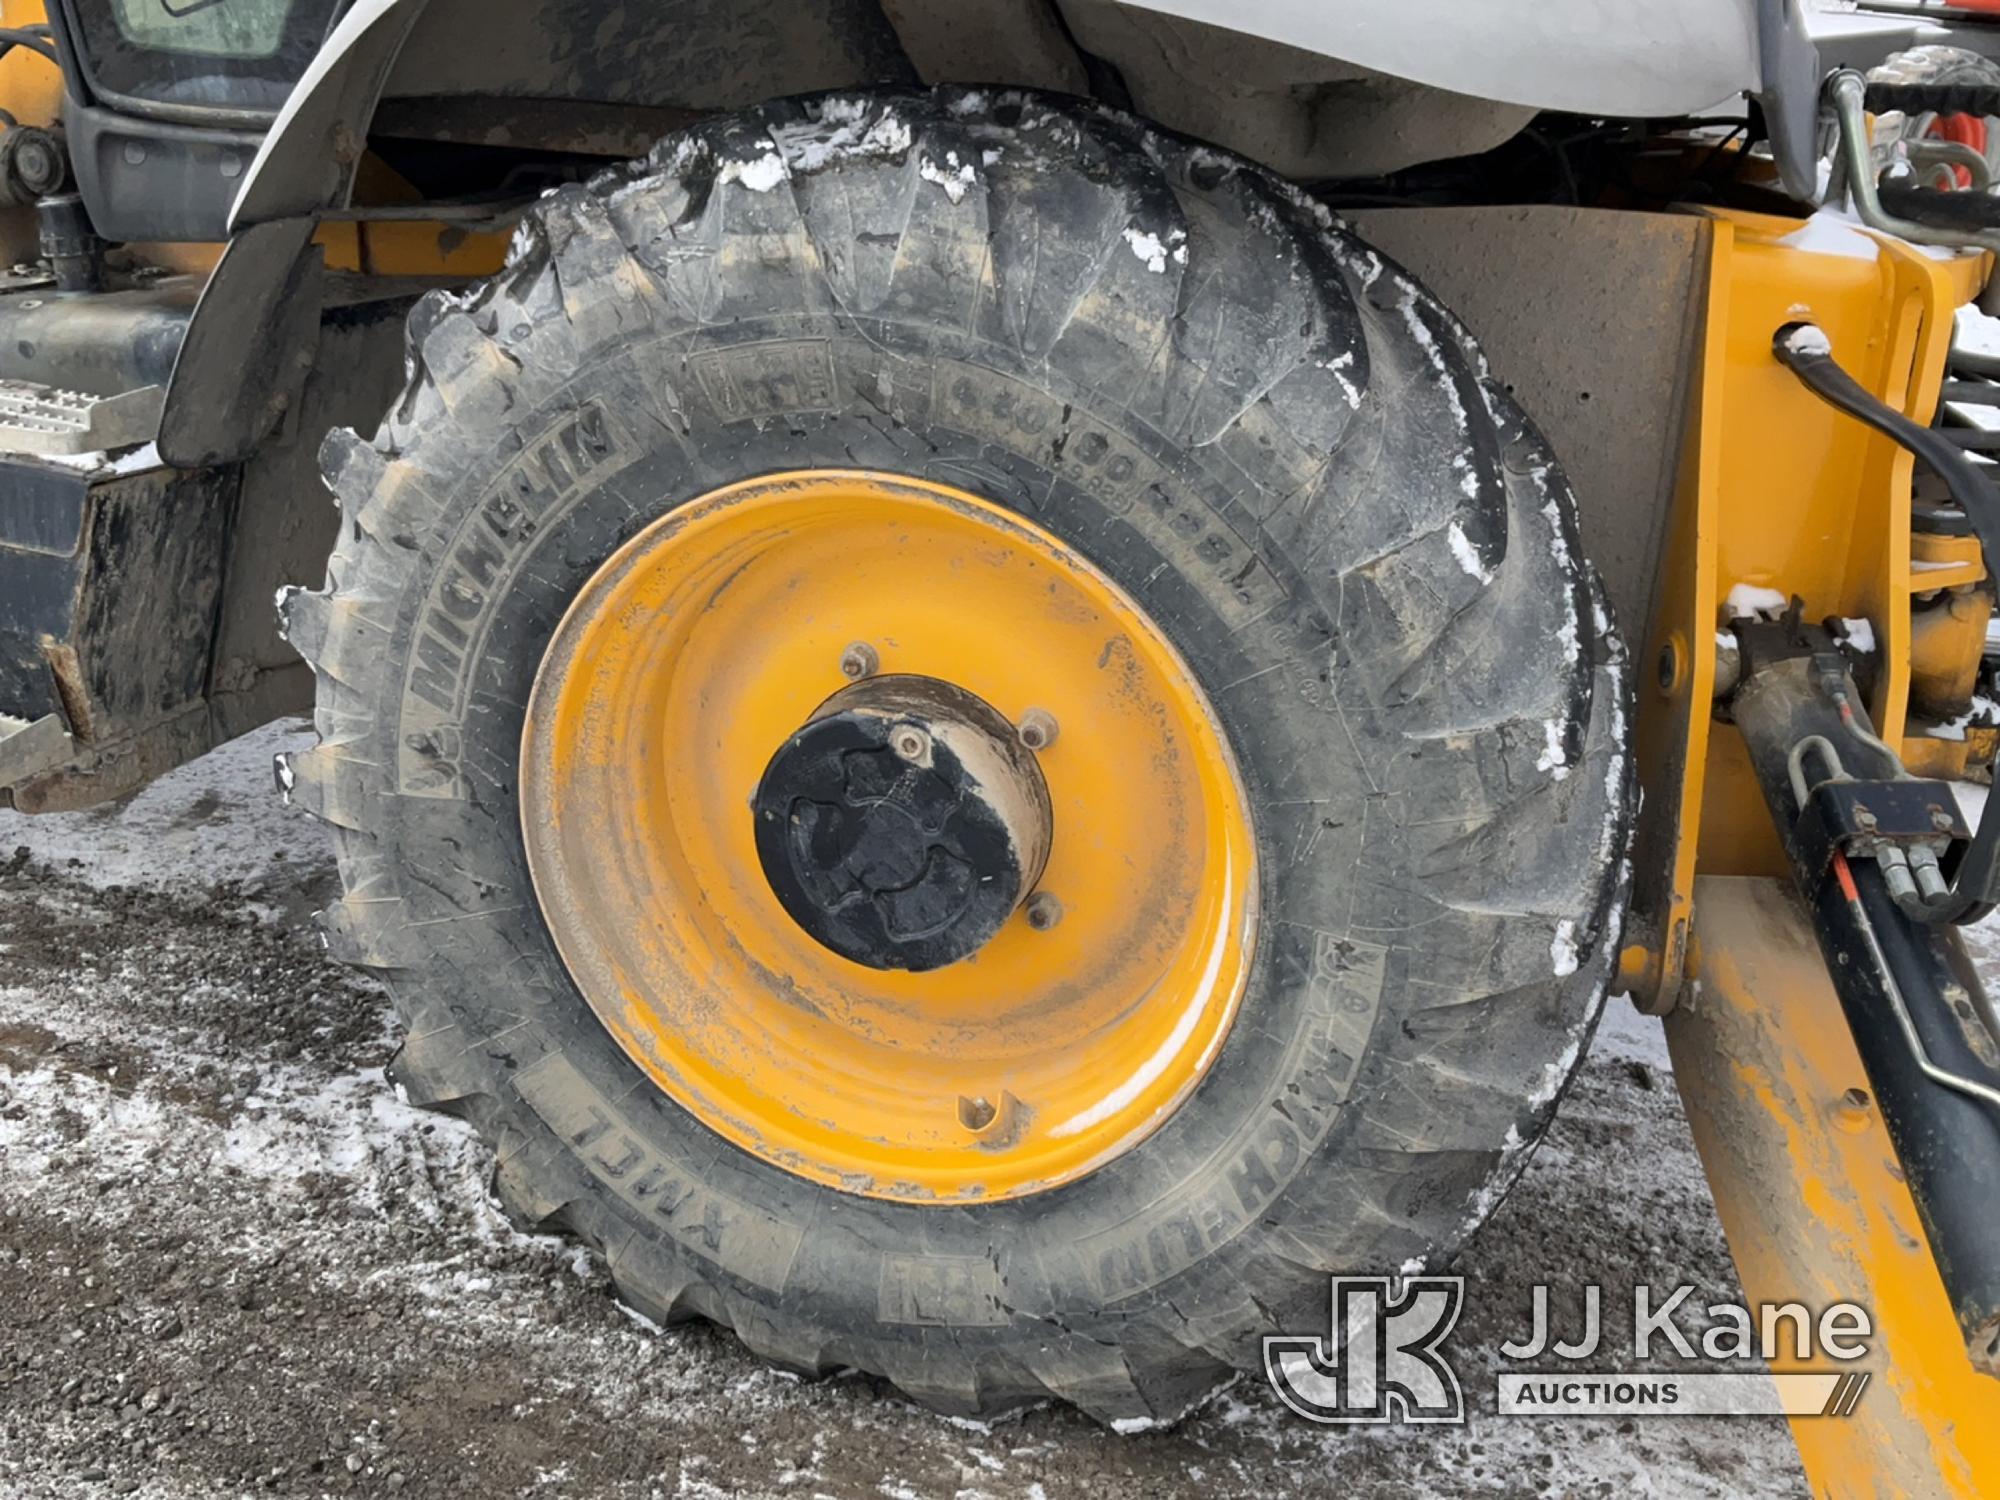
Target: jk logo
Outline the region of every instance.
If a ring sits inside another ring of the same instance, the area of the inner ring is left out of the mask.
[[[1266,1336],[1263,1341],[1265,1371],[1274,1390],[1293,1412],[1319,1423],[1463,1423],[1465,1406],[1456,1373],[1437,1351],[1461,1315],[1463,1277],[1410,1276],[1402,1278],[1394,1295],[1389,1277],[1331,1277],[1331,1314],[1325,1334]]]

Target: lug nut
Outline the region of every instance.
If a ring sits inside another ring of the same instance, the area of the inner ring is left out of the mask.
[[[980,1132],[992,1123],[997,1113],[995,1107],[983,1097],[973,1097],[961,1096],[958,1101],[958,1115],[962,1126],[969,1131]]]
[[[872,676],[879,670],[880,662],[879,654],[873,646],[864,641],[857,641],[848,645],[843,651],[839,665],[842,675],[850,680],[857,681]]]
[[[1059,923],[1064,915],[1062,902],[1052,893],[1043,891],[1032,896],[1026,904],[1025,910],[1029,926],[1036,931],[1047,931]]]
[[[1032,751],[1038,752],[1046,749],[1054,743],[1059,733],[1059,726],[1054,716],[1043,709],[1031,707],[1022,716],[1017,726],[1017,733],[1021,744]]]

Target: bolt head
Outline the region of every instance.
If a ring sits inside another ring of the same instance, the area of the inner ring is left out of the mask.
[[[1053,893],[1041,891],[1030,898],[1025,907],[1026,915],[1030,927],[1037,931],[1048,931],[1061,921],[1064,911],[1061,901]]]
[[[1867,1090],[1859,1087],[1848,1087],[1834,1103],[1831,1112],[1834,1123],[1842,1130],[1851,1134],[1858,1134],[1868,1129],[1871,1123],[1873,1102]]]
[[[1029,750],[1039,752],[1046,749],[1054,743],[1059,732],[1059,725],[1054,716],[1044,709],[1032,706],[1022,716],[1017,725],[1017,734],[1021,744]]]
[[[932,746],[931,739],[926,731],[914,725],[903,725],[896,728],[890,736],[891,748],[898,757],[915,764],[928,763]]]
[[[864,641],[849,643],[843,652],[839,664],[842,675],[852,681],[858,681],[874,675],[879,670],[880,658],[876,648]]]

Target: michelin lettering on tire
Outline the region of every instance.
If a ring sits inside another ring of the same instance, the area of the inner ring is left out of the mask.
[[[623,1297],[652,1318],[708,1317],[791,1369],[865,1368],[942,1411],[985,1415],[1053,1395],[1124,1427],[1172,1419],[1237,1370],[1259,1367],[1261,1336],[1323,1309],[1327,1275],[1439,1264],[1504,1194],[1542,1130],[1596,1020],[1615,955],[1630,810],[1624,663],[1555,462],[1452,317],[1312,200],[1253,166],[1089,104],[1022,93],[942,89],[787,102],[691,128],[638,162],[544,199],[526,216],[504,273],[468,294],[424,298],[410,320],[410,385],[373,440],[333,433],[323,459],[344,518],[324,589],[285,597],[286,629],[317,672],[319,746],[292,762],[293,795],[334,826],[345,894],[322,918],[334,951],[384,973],[409,1032],[395,1072],[414,1099],[468,1115],[494,1144],[500,1197],[522,1221],[568,1228],[602,1250]],[[844,1195],[734,1150],[644,1081],[577,995],[541,921],[522,852],[513,787],[528,685],[567,602],[617,546],[678,501],[752,475],[831,466],[902,472],[968,489],[1053,531],[1137,599],[1184,656],[1224,722],[1252,804],[1261,872],[1259,942],[1242,1009],[1202,1084],[1154,1135],[1076,1182],[1028,1197],[941,1209]]]

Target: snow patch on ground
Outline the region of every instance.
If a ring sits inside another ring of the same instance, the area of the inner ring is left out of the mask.
[[[132,886],[162,891],[236,881],[253,900],[279,905],[310,899],[303,888],[324,871],[331,852],[325,828],[273,796],[273,756],[309,751],[317,738],[303,721],[287,719],[227,745],[118,802],[76,812],[29,817],[0,810],[0,857],[20,847],[59,871],[101,886]]]
[[[490,1196],[491,1153],[462,1122],[409,1106],[383,1079],[395,1034],[382,993],[321,959],[303,919],[308,897],[332,881],[323,831],[268,793],[271,755],[311,743],[295,724],[249,736],[111,809],[38,821],[0,812],[0,850],[30,846],[28,872],[0,883],[0,1158],[0,1291],[17,1311],[0,1325],[10,1416],[0,1427],[0,1493],[19,1500],[64,1500],[131,1482],[150,1500],[263,1492],[262,1477],[285,1469],[279,1493],[399,1489],[404,1495],[561,1493],[630,1500],[666,1495],[868,1494],[1073,1496],[1202,1493],[1390,1498],[1410,1490],[1499,1497],[1597,1493],[1803,1496],[1784,1422],[1567,1422],[1561,1431],[1492,1414],[1498,1343],[1519,1335],[1534,1282],[1697,1283],[1699,1302],[1740,1296],[1677,1105],[1659,1023],[1611,1004],[1565,1108],[1509,1195],[1453,1268],[1468,1277],[1467,1314],[1450,1345],[1472,1408],[1465,1428],[1328,1429],[1301,1422],[1253,1374],[1174,1426],[1119,1435],[1055,1406],[996,1423],[954,1423],[918,1410],[867,1378],[797,1381],[700,1324],[661,1329],[615,1300],[597,1260],[570,1242],[514,1231]],[[1539,1108],[1574,1064],[1581,1038],[1526,1091]],[[267,915],[246,923],[241,890],[216,881],[245,881]],[[1504,1145],[1513,1167],[1529,1149],[1516,1131]]]

